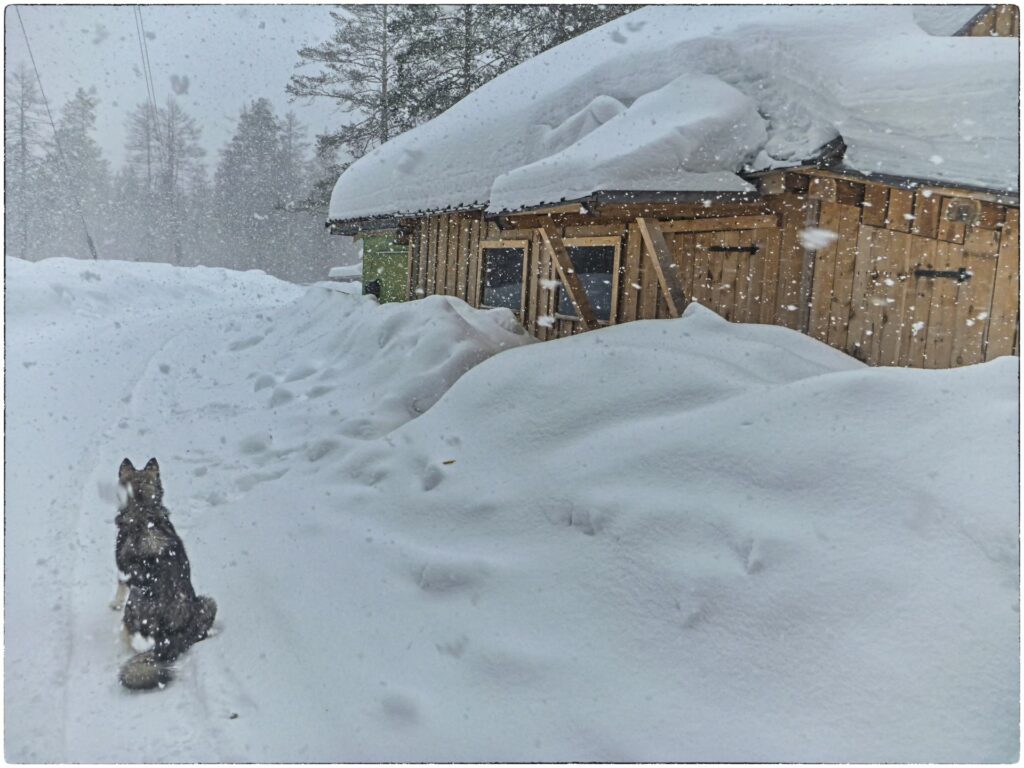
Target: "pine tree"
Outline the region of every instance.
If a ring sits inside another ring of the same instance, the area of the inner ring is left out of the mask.
[[[312,186],[304,202],[307,207],[320,209],[326,212],[328,208],[331,195],[334,187],[340,175],[350,163],[339,161],[338,157],[340,148],[325,135],[317,135],[316,140],[314,155],[309,174],[312,181]]]
[[[553,5],[541,5],[519,6],[522,10],[521,23],[521,38],[528,57],[536,55],[643,6],[640,5],[570,4],[555,4]]]
[[[172,95],[164,107],[156,110],[147,102],[139,105],[127,117],[126,157],[140,184],[139,203],[146,212],[144,223],[147,258],[164,259],[176,264],[183,263],[184,257],[182,239],[186,226],[184,210],[187,192],[186,182],[200,162],[205,152],[200,145],[201,132],[195,120],[182,109]]]
[[[279,123],[279,161],[278,189],[280,197],[276,204],[287,211],[301,206],[307,191],[307,166],[305,160],[308,148],[306,140],[306,128],[299,121],[294,112],[287,112]]]
[[[155,180],[160,149],[156,134],[157,119],[149,102],[140,103],[126,118],[126,132],[127,138],[125,146],[127,161],[135,170],[137,177],[144,181],[146,192],[152,192],[155,187]]]
[[[40,186],[43,190],[43,199],[48,201],[47,215],[50,221],[45,233],[40,236],[44,255],[81,255],[90,259],[93,255],[92,243],[104,241],[104,232],[109,222],[109,166],[92,134],[95,130],[97,99],[94,92],[79,88],[74,96],[63,106],[54,139],[50,142],[40,168]],[[93,236],[90,244],[85,229]]]
[[[403,121],[404,111],[402,105],[394,103],[395,52],[401,49],[405,41],[398,36],[396,21],[410,7],[381,4],[342,6],[344,13],[330,12],[336,29],[330,39],[316,46],[308,46],[299,50],[300,65],[317,64],[322,68],[313,75],[293,75],[286,91],[293,97],[325,97],[337,101],[343,110],[354,115],[356,120],[323,137],[324,141],[344,149],[354,157],[360,157],[373,147],[386,141],[411,126]]]
[[[190,265],[204,264],[210,266],[222,265],[221,247],[217,239],[213,190],[208,178],[206,166],[197,162],[188,172],[185,182],[187,193],[184,202],[184,226],[182,238],[184,256],[183,263]]]
[[[134,164],[126,163],[114,176],[112,181],[111,202],[116,214],[111,223],[111,244],[104,249],[104,257],[125,260],[143,260],[147,258],[153,240],[151,227],[152,211],[145,185],[145,179],[140,179],[139,172]]]
[[[10,254],[26,258],[30,256],[31,234],[37,222],[39,196],[36,175],[41,164],[43,151],[43,127],[46,121],[43,101],[34,76],[23,63],[10,70],[5,78],[5,137],[6,238]]]
[[[165,191],[177,195],[183,194],[185,179],[206,153],[200,145],[201,132],[194,118],[185,113],[174,97],[170,96],[167,100],[166,106],[157,112],[157,139],[161,148],[160,161],[159,187]]]
[[[185,113],[172,96],[168,98],[166,106],[157,113],[157,139],[161,149],[156,191],[156,203],[159,213],[156,220],[161,224],[161,250],[169,254],[173,264],[183,264],[183,244],[182,239],[185,229],[185,180],[191,173],[205,153],[199,144],[201,132],[193,118]]]
[[[412,6],[397,19],[396,28],[406,43],[396,55],[397,101],[408,110],[408,123],[416,125],[441,113],[492,78],[523,60],[525,56],[518,29],[522,6],[481,5],[439,6]]]
[[[221,239],[233,244],[232,265],[244,268],[264,267],[266,259],[276,244],[268,221],[279,197],[277,173],[280,161],[278,123],[269,100],[261,97],[242,110],[234,135],[222,152],[215,175],[215,196]]]

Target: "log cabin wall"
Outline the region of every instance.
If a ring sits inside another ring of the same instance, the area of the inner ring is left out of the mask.
[[[541,340],[556,339],[608,324],[677,316],[693,299],[731,321],[773,324],[800,330],[871,365],[947,368],[1019,353],[1019,210],[985,194],[936,186],[899,187],[812,169],[773,173],[762,180],[762,198],[748,203],[613,205],[585,214],[576,206],[544,213],[526,212],[505,217],[502,228],[479,211],[438,214],[402,222],[409,239],[409,298],[437,293],[456,296],[475,306],[482,306],[489,249],[513,249],[522,254],[522,281],[515,311],[528,331]],[[600,244],[614,252],[610,308],[570,305],[559,296],[566,288],[568,250]]]

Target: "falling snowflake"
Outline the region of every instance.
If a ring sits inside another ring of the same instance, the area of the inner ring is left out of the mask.
[[[838,234],[831,230],[813,227],[809,227],[802,230],[799,234],[801,245],[808,250],[818,250],[826,247],[838,239]]]

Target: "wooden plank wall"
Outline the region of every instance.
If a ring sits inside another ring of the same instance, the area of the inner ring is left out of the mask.
[[[970,364],[1019,352],[1019,208],[998,203],[994,197],[939,187],[906,189],[814,170],[781,173],[770,193],[756,203],[703,206],[669,206],[659,210],[619,208],[594,215],[572,214],[552,216],[562,237],[612,237],[621,243],[612,323],[672,316],[637,220],[642,217],[658,221],[687,303],[695,300],[734,322],[775,324],[802,331],[869,364],[939,368]],[[524,214],[506,221],[504,229],[478,211],[431,215],[404,223],[409,230],[410,299],[432,294],[454,295],[477,307],[481,297],[481,241],[527,241],[523,309],[518,314],[528,331],[543,341],[581,333],[580,322],[557,315],[558,274],[537,233],[538,214]],[[833,234],[824,241],[806,237],[809,229]],[[966,204],[972,221],[956,220]]]
[[[837,187],[817,183],[809,177],[807,197],[818,204],[816,227],[839,234],[834,242],[807,252],[813,278],[806,333],[873,365],[945,368],[980,362],[1014,352],[1019,314],[1018,281],[1019,265],[1019,210],[944,188],[903,189],[876,184],[832,179]],[[977,218],[969,223],[954,220],[952,209],[973,199]]]
[[[965,34],[965,36],[981,36],[1020,37],[1020,13],[1018,5],[1000,4],[990,8],[982,17],[977,20]]]

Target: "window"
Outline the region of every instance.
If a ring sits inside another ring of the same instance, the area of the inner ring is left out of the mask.
[[[574,270],[581,282],[596,319],[601,322],[610,322],[613,312],[614,297],[617,287],[616,275],[618,266],[619,244],[618,238],[579,238],[578,240],[565,240],[566,250]],[[569,298],[568,291],[562,286],[558,290],[557,314],[569,318],[576,318],[576,312]]]
[[[490,241],[481,244],[481,269],[482,289],[480,305],[486,307],[506,307],[518,313],[522,308],[524,269],[525,254],[527,245],[525,241]]]

